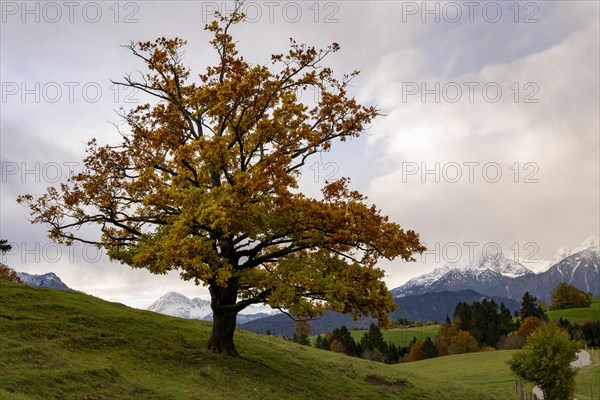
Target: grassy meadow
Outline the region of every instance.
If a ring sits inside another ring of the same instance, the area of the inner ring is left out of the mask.
[[[548,311],[547,314],[551,321],[557,321],[561,318],[566,319],[573,323],[582,323],[589,320],[595,320],[600,319],[600,297],[592,299],[592,303],[591,307],[583,308],[577,308],[560,310]]]
[[[438,335],[439,329],[439,325],[431,325],[427,326],[423,326],[417,327],[382,330],[383,337],[386,342],[393,343],[399,346],[408,346],[414,337],[423,340],[430,336],[432,340]],[[355,341],[360,342],[361,339],[368,330],[352,330],[351,335]]]
[[[495,400],[518,399],[511,389],[514,379],[505,363],[514,351],[485,352],[450,356],[404,364],[387,365],[302,346],[271,336],[263,336],[241,331],[236,332],[236,343],[241,356],[233,357],[205,352],[204,345],[210,331],[210,322],[178,319],[109,302],[79,293],[47,290],[0,281],[0,399],[17,400],[55,399],[74,400],[111,400],[150,399],[154,400],[257,399],[434,399],[438,400],[475,399]],[[586,386],[598,376],[598,357],[594,356],[595,364],[578,377]]]

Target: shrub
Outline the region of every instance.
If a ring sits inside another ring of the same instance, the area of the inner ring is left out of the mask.
[[[536,317],[530,316],[525,318],[525,319],[518,329],[517,335],[522,336],[520,337],[526,338],[537,329],[541,326],[541,320]]]
[[[460,330],[456,335],[452,337],[450,341],[449,352],[451,354],[459,354],[473,352],[477,352],[479,349],[479,347],[476,340],[469,332]]]
[[[525,337],[519,335],[515,332],[511,332],[509,335],[505,336],[499,341],[498,348],[500,350],[509,350],[522,349],[525,344]]]
[[[362,351],[361,358],[372,361],[379,362],[383,362],[387,361],[385,356],[379,349],[375,348],[376,349],[365,349]]]
[[[10,281],[16,283],[22,283],[21,279],[17,276],[16,272],[11,268],[4,264],[0,263],[0,279]]]

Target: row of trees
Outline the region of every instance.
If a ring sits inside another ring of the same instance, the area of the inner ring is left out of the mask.
[[[378,325],[372,323],[359,341],[354,340],[350,331],[345,325],[324,334],[317,335],[314,341],[314,348],[341,353],[351,356],[389,364],[412,361],[425,358],[437,357],[438,353],[437,345],[429,337],[424,340],[413,337],[408,346],[400,346],[390,342],[386,342]],[[297,321],[294,334],[291,340],[297,343],[305,345],[312,345],[309,338],[310,332],[310,325],[305,321]],[[410,324],[409,320],[403,319],[402,323]]]
[[[400,346],[385,341],[378,325],[372,324],[368,331],[359,342],[355,342],[346,326],[316,337],[315,347],[382,362],[391,363],[415,361],[439,356],[497,349],[522,349],[528,338],[548,321],[545,311],[545,305],[527,291],[521,300],[521,308],[515,313],[517,318],[513,318],[509,309],[502,304],[498,305],[494,300],[484,300],[470,304],[462,302],[456,306],[452,320],[448,317],[440,326],[439,335],[434,338],[419,339],[414,338],[408,346]],[[579,325],[561,319],[558,325],[574,340],[585,340],[590,347],[600,345],[600,321],[592,321]],[[305,322],[301,322],[296,325],[296,330],[293,341],[309,345],[310,326]],[[555,294],[565,290],[573,292],[566,284],[561,284],[554,292]],[[402,320],[403,325],[410,324],[410,321]],[[569,298],[578,298],[572,294]]]
[[[590,347],[596,347],[600,346],[600,320],[587,321],[581,324],[577,323],[572,323],[566,319],[560,318],[557,324],[562,329],[568,333],[573,340],[583,340]]]
[[[494,300],[489,301],[485,299],[483,301],[470,304],[462,302],[457,305],[454,314],[454,319],[451,323],[447,319],[444,324],[451,324],[451,326],[445,327],[446,335],[453,335],[461,331],[468,332],[476,341],[480,347],[495,347],[502,336],[507,334],[515,329],[515,327],[510,310],[502,304],[498,305]]]
[[[390,364],[401,362],[403,358],[409,351],[410,346],[399,346],[393,343],[386,342],[378,325],[374,324],[370,325],[369,329],[363,336],[359,342],[355,341],[347,327],[343,326],[323,335],[318,335],[315,339],[314,346],[319,349],[333,351],[355,357],[359,357],[373,361],[382,362]],[[415,342],[417,338],[414,338],[411,344]]]

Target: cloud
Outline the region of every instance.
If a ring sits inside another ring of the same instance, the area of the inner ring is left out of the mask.
[[[387,171],[373,179],[367,191],[376,202],[411,227],[416,227],[428,244],[471,241],[492,241],[500,243],[505,250],[517,241],[520,247],[529,242],[540,244],[539,256],[549,257],[569,240],[571,245],[598,231],[599,211],[598,183],[599,179],[598,69],[598,20],[588,20],[587,24],[565,34],[554,43],[506,62],[490,61],[475,71],[449,77],[441,62],[431,64],[420,47],[403,48],[382,58],[365,90],[373,100],[382,99],[382,107],[389,115],[377,123],[369,143],[387,162]],[[453,53],[453,59],[461,59],[472,47],[464,46]],[[502,41],[519,43],[520,37],[513,34]],[[475,48],[481,47],[475,38]]]
[[[362,70],[353,87],[360,101],[378,105],[387,116],[377,119],[364,137],[333,146],[332,150],[306,166],[301,188],[315,195],[327,174],[352,177],[353,186],[406,228],[415,229],[432,249],[450,243],[499,242],[505,250],[515,243],[522,252],[527,243],[537,243],[539,258],[551,258],[559,247],[573,247],[600,230],[599,153],[599,5],[595,2],[520,2],[517,16],[514,2],[500,2],[503,17],[493,23],[480,3],[470,22],[465,2],[296,2],[302,9],[297,21],[290,2],[278,4],[272,13],[265,2],[252,2],[262,15],[256,21],[234,27],[241,52],[252,62],[268,62],[271,53],[285,51],[290,37],[322,48],[335,41],[343,48],[324,62],[340,73]],[[203,27],[213,6],[223,8],[228,2],[128,2],[111,9],[112,3],[99,3],[103,14],[97,23],[86,21],[79,7],[70,23],[65,9],[60,22],[49,23],[43,14],[37,23],[34,15],[4,14],[1,42],[2,94],[0,127],[2,175],[0,236],[31,249],[50,245],[43,226],[28,224],[27,210],[14,202],[17,194],[42,192],[52,183],[56,165],[66,174],[72,162],[82,162],[86,141],[95,136],[101,143],[115,143],[119,135],[110,122],[120,121],[113,111],[121,106],[129,108],[144,100],[139,94],[118,92],[108,81],[143,67],[121,45],[133,40],[150,40],[159,36],[179,36],[189,40],[184,59],[196,74],[215,59]],[[69,286],[106,298],[145,306],[170,289],[193,297],[207,293],[205,289],[180,280],[177,273],[159,277],[102,259],[92,262],[78,248],[72,260],[64,248],[60,262],[51,262],[51,253],[38,262],[33,254],[13,254],[7,259],[14,268],[32,273],[57,272]],[[384,262],[390,288],[443,262],[431,253],[418,263]],[[461,18],[451,23],[450,7],[453,3],[463,8]],[[491,101],[498,86],[503,92],[498,102]],[[461,90],[460,101],[453,102],[457,88]],[[440,9],[429,15],[423,7]],[[499,170],[502,175],[496,183],[494,174]],[[480,84],[470,92],[470,82]],[[423,89],[434,90],[423,98]]]

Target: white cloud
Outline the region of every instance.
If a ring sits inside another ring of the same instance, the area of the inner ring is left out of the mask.
[[[381,152],[389,166],[386,174],[374,177],[367,191],[375,201],[411,227],[419,227],[423,238],[429,242],[470,241],[498,241],[505,249],[516,241],[541,243],[541,256],[549,257],[572,236],[582,239],[598,232],[599,209],[598,186],[599,125],[598,108],[598,21],[588,19],[587,24],[566,35],[551,46],[508,62],[489,62],[476,71],[449,77],[429,66],[418,48],[407,48],[383,58],[368,82],[367,92],[373,99],[381,98],[389,115],[377,123],[369,144]],[[473,103],[468,99],[469,88],[465,82],[476,82],[480,88],[490,84],[489,98],[495,97],[494,87],[501,87],[503,97],[497,102],[488,101],[479,90],[474,90]],[[437,102],[433,92],[422,97],[422,81],[430,91],[439,83],[440,98]],[[435,173],[421,175],[424,169],[433,170],[438,162],[440,183],[435,183]],[[466,162],[479,162],[473,168],[473,182],[469,182],[469,167]],[[403,89],[415,89],[417,84],[418,94],[403,97]],[[462,178],[454,184],[456,166],[461,166]],[[457,92],[451,90],[457,87],[462,89],[461,100],[453,104]],[[498,165],[503,178],[494,184],[496,169]],[[486,164],[492,166],[487,177],[481,173]],[[408,59],[410,67],[395,67]],[[518,43],[520,37],[505,38]],[[462,58],[462,54],[454,54],[453,60]],[[469,47],[465,46],[459,51],[468,53]],[[444,85],[449,89],[444,97]],[[524,183],[534,180],[539,183]]]

